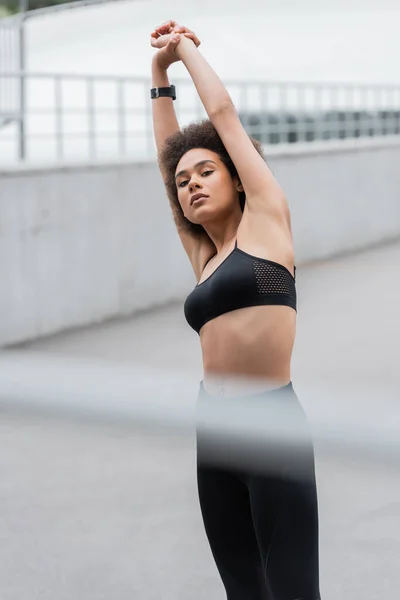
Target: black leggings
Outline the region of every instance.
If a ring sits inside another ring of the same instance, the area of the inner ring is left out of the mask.
[[[279,390],[251,397],[266,408],[265,417],[268,418],[268,403],[271,398],[282,400],[285,408],[309,441],[300,450],[293,448],[276,452],[276,447],[269,452],[275,459],[268,464],[253,457],[254,468],[249,468],[249,462],[244,466],[218,460],[218,444],[210,451],[213,441],[198,430],[198,489],[201,509],[206,532],[214,558],[225,588],[228,600],[319,600],[318,513],[313,450],[306,419],[291,384]],[[217,398],[210,398],[201,386],[199,407],[211,402],[222,402]],[[230,399],[224,399],[225,408],[231,410]]]

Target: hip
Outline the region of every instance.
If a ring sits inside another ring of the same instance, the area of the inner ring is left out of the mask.
[[[309,472],[314,460],[311,427],[291,381],[281,387],[257,393],[232,397],[216,396],[210,395],[206,390],[203,382],[200,383],[197,406],[197,446],[198,460],[204,464],[249,471],[291,473],[297,476]]]

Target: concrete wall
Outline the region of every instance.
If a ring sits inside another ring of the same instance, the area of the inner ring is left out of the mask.
[[[43,167],[17,167],[0,172],[0,346],[32,339],[65,329],[89,324],[182,298],[194,283],[190,267],[176,234],[157,167],[154,163],[134,164],[129,163]],[[285,189],[290,204],[298,264],[367,246],[400,236],[400,139],[340,142],[278,148],[268,152],[269,164]]]

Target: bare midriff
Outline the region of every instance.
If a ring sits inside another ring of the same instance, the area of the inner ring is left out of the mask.
[[[243,394],[260,392],[278,388],[288,384],[291,380],[291,359],[296,335],[296,310],[286,306],[257,306],[237,310],[224,314],[205,324],[200,332],[204,371],[204,387],[210,395],[236,396]]]

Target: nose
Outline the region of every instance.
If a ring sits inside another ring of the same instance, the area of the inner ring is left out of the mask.
[[[194,181],[196,180],[191,180],[188,187],[189,187],[190,194],[191,192],[192,194],[195,189],[199,189],[201,187],[199,183],[200,182]]]

